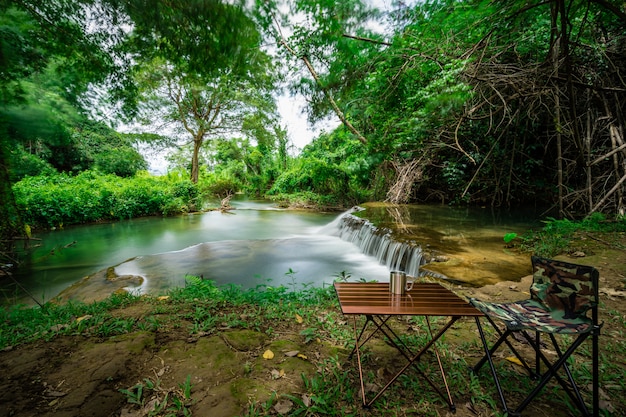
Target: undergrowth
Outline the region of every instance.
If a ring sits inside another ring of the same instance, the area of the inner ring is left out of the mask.
[[[626,219],[622,218],[614,221],[609,221],[602,213],[594,213],[589,216],[579,221],[574,221],[566,219],[562,219],[548,218],[542,222],[546,225],[540,230],[531,230],[519,237],[521,242],[519,246],[522,250],[535,253],[536,255],[546,257],[552,257],[565,252],[569,249],[572,239],[577,235],[589,233],[605,233],[626,232]]]
[[[190,337],[236,329],[251,329],[273,337],[276,326],[296,326],[303,338],[311,343],[325,343],[343,347],[348,353],[354,344],[353,321],[341,314],[333,287],[260,286],[246,290],[234,285],[220,286],[197,277],[187,277],[188,285],[184,288],[174,289],[161,296],[113,295],[104,301],[87,304],[76,302],[61,304],[47,303],[41,307],[16,306],[0,309],[0,351],[38,340],[49,340],[62,335],[104,338],[137,331],[165,331],[176,328]],[[430,352],[419,361],[418,369],[412,369],[367,410],[362,408],[359,377],[354,358],[349,359],[348,354],[314,359],[317,370],[312,376],[302,376],[300,381],[295,381],[292,392],[277,392],[266,400],[249,404],[242,416],[276,415],[278,405],[290,402],[289,415],[316,416],[352,416],[439,415],[448,408],[444,400],[422,376],[427,373],[436,386],[444,388],[438,372],[437,358]],[[487,367],[474,374],[468,370],[483,354],[472,320],[462,320],[436,344],[457,406],[472,410],[475,415],[500,415],[497,393]],[[151,415],[191,415],[194,396],[189,378],[172,388],[165,388],[158,378],[148,378],[121,390],[131,406],[147,411]],[[623,390],[623,366],[609,358],[623,357],[626,353],[623,336],[626,324],[621,313],[608,312],[612,330],[602,349],[601,387],[607,390]],[[380,377],[403,363],[383,339],[379,340],[378,348],[367,348],[363,353],[367,396],[381,388]],[[496,365],[506,391],[515,397],[530,389],[534,382],[509,361],[501,359]],[[418,346],[423,343],[427,326],[422,318],[398,318],[390,319],[389,324],[406,336],[405,344]],[[550,387],[528,411],[531,415],[538,410],[563,410],[549,413],[554,417],[567,415],[567,410],[572,409],[571,400]],[[571,368],[575,378],[584,382],[589,378],[589,352],[583,348]],[[147,303],[151,312],[135,319],[116,312],[139,303]],[[445,318],[430,320],[438,328],[445,323]],[[492,330],[487,336],[495,337]]]

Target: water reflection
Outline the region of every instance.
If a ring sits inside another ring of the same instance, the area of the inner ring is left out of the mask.
[[[420,205],[390,206],[382,204],[365,204],[366,210],[356,215],[366,218],[379,228],[387,228],[394,231],[395,238],[418,244],[433,257],[442,256],[447,262],[432,262],[427,265],[427,269],[444,274],[453,279],[476,285],[485,285],[504,280],[516,280],[530,272],[530,264],[529,255],[507,249],[503,238],[506,233],[522,234],[529,229],[541,226],[536,214],[528,210],[497,211],[487,208],[455,208],[444,206],[426,206]]]

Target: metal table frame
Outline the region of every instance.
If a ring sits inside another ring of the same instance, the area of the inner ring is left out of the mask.
[[[418,372],[441,397],[448,405],[451,411],[456,411],[456,407],[452,398],[443,366],[435,343],[461,317],[481,317],[482,313],[448,289],[437,283],[415,283],[412,290],[405,295],[390,294],[388,283],[356,283],[336,282],[334,285],[343,315],[352,315],[355,338],[355,346],[349,358],[356,354],[359,371],[363,407],[369,407],[408,369],[413,366]],[[361,348],[378,332],[382,333],[408,362],[400,369],[372,399],[368,400],[366,396],[361,355]],[[387,323],[392,316],[405,316],[425,316],[430,340],[415,353],[404,343]],[[415,363],[432,347],[435,353],[446,391],[446,396],[425,373]],[[434,335],[430,321],[430,316],[446,316],[450,319]],[[359,333],[357,327],[357,319],[360,315],[366,317],[365,322]],[[375,328],[367,335],[366,330],[370,322]]]

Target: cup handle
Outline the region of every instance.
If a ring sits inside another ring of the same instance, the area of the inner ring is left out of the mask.
[[[413,287],[415,280],[416,279],[407,277],[406,286],[406,291],[411,291]]]

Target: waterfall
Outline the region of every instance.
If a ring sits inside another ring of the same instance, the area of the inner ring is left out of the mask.
[[[330,224],[324,228],[324,232],[336,236],[357,246],[364,253],[374,257],[382,264],[387,266],[390,271],[403,271],[409,276],[416,277],[420,275],[420,267],[422,263],[422,247],[411,242],[401,242],[393,239],[391,230],[377,227],[369,221],[351,214],[357,211],[363,210],[357,207],[343,214]]]

